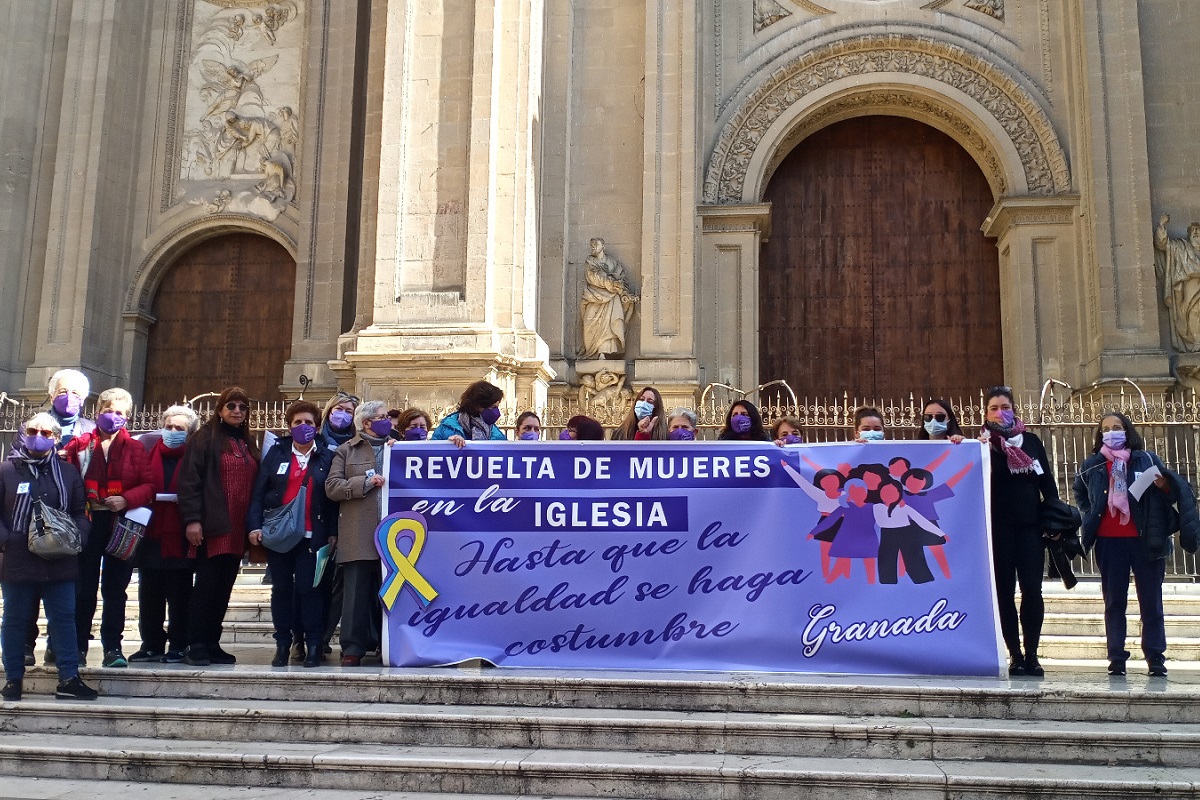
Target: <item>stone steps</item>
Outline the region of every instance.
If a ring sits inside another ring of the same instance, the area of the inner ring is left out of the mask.
[[[79,781],[55,778],[28,778],[5,776],[3,782],[7,800],[78,800],[81,796],[93,800],[136,800],[141,797],[150,800],[496,800],[496,796],[415,792],[392,792],[280,788],[200,785],[196,784],[135,782],[111,779],[103,781]],[[581,798],[545,796],[539,800],[585,800]]]
[[[182,667],[86,671],[105,693],[95,704],[65,703],[38,698],[54,686],[49,670],[31,671],[24,702],[5,704],[0,723],[0,775],[52,775],[76,780],[152,781],[162,784],[251,786],[357,792],[457,792],[471,795],[715,799],[819,798],[1196,797],[1200,779],[1193,755],[1200,747],[1200,682],[1111,682],[1101,677],[1037,681],[921,679],[714,673],[563,672],[495,669],[394,670],[329,668],[289,671],[241,665],[200,671]]]

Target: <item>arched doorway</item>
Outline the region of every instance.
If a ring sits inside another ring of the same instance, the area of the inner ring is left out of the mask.
[[[283,366],[290,355],[295,285],[295,261],[284,247],[263,236],[237,232],[206,240],[187,251],[170,267],[155,296],[151,312],[156,319],[148,334],[144,398],[147,403],[170,403],[235,384],[243,386],[252,398],[265,400],[280,399],[278,388]]]
[[[764,200],[771,203],[772,233],[762,249],[760,265],[760,380],[786,379],[801,396],[879,398],[918,396],[969,396],[1003,379],[998,252],[979,230],[994,201],[987,180],[969,154],[945,134],[919,122],[897,117],[869,116],[838,122],[805,139],[779,166],[765,192]]]

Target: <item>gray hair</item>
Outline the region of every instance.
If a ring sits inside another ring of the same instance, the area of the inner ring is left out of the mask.
[[[173,405],[164,410],[160,417],[160,427],[164,427],[169,419],[174,416],[184,416],[187,420],[187,429],[189,433],[193,433],[199,428],[199,419],[194,410],[187,406],[181,405]]]
[[[51,397],[55,396],[62,385],[66,384],[69,392],[74,387],[80,397],[86,399],[90,393],[90,382],[86,375],[76,369],[62,369],[55,372],[48,381],[48,392]]]
[[[696,413],[691,409],[684,407],[676,407],[670,414],[667,421],[668,426],[676,417],[683,417],[687,419],[694,430],[698,427],[698,419]]]
[[[104,390],[98,397],[96,407],[97,413],[107,407],[115,404],[124,406],[128,412],[133,410],[133,398],[127,390],[117,387]]]
[[[48,412],[43,411],[36,414],[24,423],[22,430],[32,427],[53,431],[56,440],[62,436],[62,429],[61,425],[55,417]]]
[[[382,401],[373,401],[364,401],[356,408],[354,416],[354,422],[356,430],[361,429],[364,421],[372,418],[378,415],[381,410],[386,409],[386,404]]]

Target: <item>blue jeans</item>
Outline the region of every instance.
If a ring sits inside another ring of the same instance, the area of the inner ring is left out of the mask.
[[[0,584],[4,599],[3,617],[0,626],[0,646],[6,680],[22,680],[25,671],[24,658],[27,626],[29,618],[36,608],[39,595],[47,616],[49,637],[53,642],[66,643],[57,650],[57,668],[60,681],[65,681],[78,676],[78,652],[70,643],[76,642],[75,615],[75,581],[57,581],[41,583],[27,583],[7,582]]]

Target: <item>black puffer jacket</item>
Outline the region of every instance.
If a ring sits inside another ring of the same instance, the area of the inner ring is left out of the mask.
[[[1143,450],[1136,450],[1131,453],[1129,465],[1130,484],[1140,474],[1155,465],[1169,481],[1167,492],[1152,486],[1146,490],[1140,501],[1129,495],[1130,515],[1148,558],[1155,559],[1166,557],[1170,552],[1170,536],[1180,529],[1182,546],[1191,553],[1196,550],[1200,527],[1195,495],[1190,485],[1178,475],[1168,470],[1156,454]],[[1073,489],[1077,504],[1083,514],[1082,543],[1086,551],[1095,543],[1103,514],[1107,512],[1107,498],[1109,483],[1107,459],[1097,452],[1084,461],[1075,477]]]

